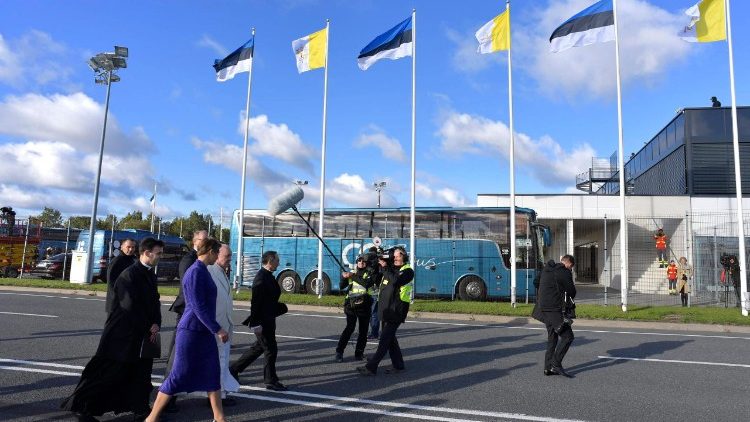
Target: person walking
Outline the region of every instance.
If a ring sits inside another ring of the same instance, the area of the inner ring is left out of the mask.
[[[659,228],[656,234],[654,234],[655,245],[657,250],[657,254],[660,265],[660,269],[666,267],[667,261],[667,237],[664,233],[663,229]]]
[[[678,274],[678,279],[677,290],[680,294],[682,307],[688,306],[688,297],[691,291],[690,287],[691,285],[690,281],[692,278],[692,270],[691,266],[687,263],[687,259],[684,257],[679,257]]]
[[[575,263],[574,257],[570,255],[564,255],[559,263],[550,260],[542,271],[539,280],[537,299],[532,315],[536,319],[544,323],[546,327],[548,336],[544,364],[544,375],[562,375],[571,379],[573,377],[563,369],[562,362],[574,339],[574,335],[569,321],[564,318],[563,311],[566,304],[566,298],[572,301],[576,295],[576,289],[574,285],[571,270]]]
[[[194,263],[198,258],[197,251],[208,236],[207,230],[198,230],[193,233],[192,241],[193,249],[187,254],[182,257],[178,267],[178,272],[180,283],[177,297],[169,309],[169,311],[176,313],[176,318],[175,327],[179,326],[180,321],[185,309],[185,301],[182,290],[183,286],[184,276],[187,271]],[[176,327],[170,339],[169,354],[164,376],[168,376],[171,371],[174,361],[177,330]],[[174,413],[178,411],[176,395],[172,397],[167,408],[167,413]]]
[[[232,252],[230,248],[227,244],[222,244],[216,261],[213,265],[208,265],[208,270],[216,286],[217,291],[216,302],[216,320],[229,335],[228,341],[224,342],[217,338],[217,343],[219,356],[221,375],[221,384],[222,404],[224,407],[236,405],[236,401],[231,397],[227,397],[226,392],[238,392],[240,385],[229,372],[230,349],[233,336],[233,326],[232,317],[233,305],[231,284],[227,276],[232,256]]]
[[[111,312],[114,305],[115,298],[114,291],[114,286],[115,282],[119,276],[124,270],[138,261],[138,257],[135,255],[136,251],[136,241],[131,238],[126,238],[121,242],[120,249],[121,253],[112,259],[109,264],[106,272],[107,280],[107,292],[105,304],[105,309],[107,313]]]
[[[672,295],[677,295],[677,287],[678,269],[677,265],[674,260],[670,260],[669,264],[667,267],[667,274],[669,294]]]
[[[256,275],[253,281],[250,316],[243,321],[243,325],[247,325],[255,335],[258,341],[238,359],[230,365],[230,372],[235,379],[239,381],[239,374],[243,371],[262,354],[264,358],[264,381],[267,389],[277,391],[286,391],[287,387],[279,381],[276,371],[276,363],[278,351],[276,337],[276,318],[286,312],[286,305],[279,302],[281,290],[273,274],[279,266],[279,257],[277,251],[266,251],[261,258],[262,267]]]
[[[75,412],[79,421],[87,422],[96,421],[96,417],[108,412],[120,413],[133,412],[136,420],[142,420],[149,412],[149,398],[152,390],[151,377],[154,356],[147,350],[160,349],[160,344],[158,340],[161,322],[161,306],[153,268],[158,264],[165,244],[161,241],[150,237],[141,240],[139,261],[122,272],[114,283],[113,307],[107,318],[96,353],[87,364],[73,393],[61,403],[61,409]]]
[[[205,239],[197,250],[198,260],[184,273],[183,290],[185,302],[185,309],[177,329],[174,363],[172,369],[160,388],[152,410],[146,421],[151,422],[158,421],[161,413],[168,404],[171,397],[180,392],[207,391],[213,412],[214,421],[224,422],[224,416],[220,393],[221,389],[219,356],[215,338],[218,337],[223,342],[228,341],[229,335],[216,320],[216,305],[217,289],[206,266],[214,264],[218,256],[221,244],[216,239]]]
[[[403,357],[396,335],[397,329],[405,320],[409,310],[414,278],[414,271],[408,263],[408,255],[403,247],[397,246],[379,257],[380,270],[382,275],[380,292],[378,313],[383,325],[381,331],[377,350],[368,360],[366,365],[356,368],[361,375],[369,376],[376,375],[378,367],[387,352],[391,359],[392,367],[386,370],[386,373],[395,373],[402,372],[405,368]]]
[[[356,268],[354,272],[346,272],[342,273],[339,289],[347,292],[344,302],[344,312],[346,316],[346,326],[340,336],[336,349],[335,362],[343,362],[343,354],[358,321],[359,331],[355,348],[355,360],[360,361],[364,359],[364,351],[367,341],[367,333],[372,303],[371,288],[374,283],[374,275],[372,270],[368,269],[365,255],[359,255],[356,260]]]

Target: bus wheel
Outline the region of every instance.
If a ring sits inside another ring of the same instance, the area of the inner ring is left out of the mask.
[[[317,295],[318,293],[318,285],[317,272],[312,272],[306,277],[305,282],[305,286],[308,294]],[[330,294],[331,290],[331,285],[330,280],[327,274],[323,273],[323,277],[322,294],[326,295]]]
[[[471,275],[473,276],[468,276],[462,279],[459,284],[459,297],[461,300],[472,301],[481,301],[486,299],[487,293],[487,289],[485,283],[480,277]]]
[[[298,293],[300,290],[301,280],[298,274],[294,271],[290,270],[286,270],[279,275],[277,279],[282,292],[287,293]]]

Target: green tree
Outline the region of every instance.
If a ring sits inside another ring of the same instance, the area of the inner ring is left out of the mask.
[[[70,219],[70,224],[71,228],[84,229],[89,230],[90,218],[89,216],[71,216]]]
[[[45,227],[63,227],[63,223],[62,216],[60,211],[56,209],[48,207],[44,207],[43,211],[38,215],[31,218],[41,223]]]

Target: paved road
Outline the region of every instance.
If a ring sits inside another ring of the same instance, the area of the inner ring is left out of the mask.
[[[650,331],[576,327],[576,339],[565,363],[576,379],[542,376],[542,361],[546,334],[540,326],[534,325],[427,320],[409,321],[399,331],[408,370],[401,374],[361,377],[355,373],[351,347],[346,351],[344,364],[333,362],[335,342],[344,324],[339,314],[293,312],[279,319],[279,375],[292,391],[279,394],[262,388],[262,359],[243,374],[239,405],[226,410],[231,421],[257,420],[268,421],[367,421],[386,420],[481,421],[514,420],[557,421],[561,419],[615,421],[652,420],[676,421],[693,420],[750,421],[748,378],[750,374],[750,334]],[[104,320],[103,297],[0,291],[0,420],[70,420],[70,415],[56,410],[59,403],[74,388],[83,367],[95,350]],[[212,418],[204,398],[182,399],[180,412],[169,421],[206,421]],[[249,346],[251,336],[241,326],[235,335],[234,359]],[[165,334],[169,335],[174,316],[163,307]],[[241,321],[247,313],[246,302],[237,305],[234,321]],[[117,417],[109,415],[101,420],[129,421],[129,415]],[[163,375],[164,361],[155,363],[155,375]],[[376,345],[370,342],[367,352],[371,353]]]

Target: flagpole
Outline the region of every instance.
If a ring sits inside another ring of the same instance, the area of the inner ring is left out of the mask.
[[[153,233],[155,228],[154,223],[156,204],[157,183],[155,181],[154,188],[154,198],[151,204],[152,208],[151,213],[151,224],[150,229],[151,233]]]
[[[323,104],[322,138],[321,149],[321,168],[320,191],[319,222],[319,235],[324,238],[324,211],[325,189],[325,173],[326,165],[325,160],[326,156],[327,112],[328,65],[329,37],[330,20],[326,19],[326,39],[325,58],[324,81]],[[319,239],[318,258],[317,286],[318,294],[318,299],[322,298],[323,290],[323,242]]]
[[[415,246],[415,196],[416,190],[416,158],[416,9],[413,9],[412,16],[412,112],[411,121],[412,125],[411,134],[411,186],[410,197],[411,201],[410,206],[410,238],[409,265],[415,270],[416,253]],[[416,278],[412,281],[411,298],[413,304],[416,288]]]
[[[624,168],[624,156],[622,114],[622,97],[621,86],[620,63],[619,41],[617,20],[617,0],[613,0],[613,10],[615,37],[616,63],[617,97],[618,121],[618,157],[619,191],[620,225],[620,255],[621,277],[621,304],[623,312],[627,312],[628,296],[628,274],[627,239],[627,222],[625,212],[625,196],[626,190]]]
[[[511,303],[512,307],[516,307],[516,296],[517,276],[516,271],[517,267],[516,232],[516,214],[515,209],[516,205],[515,194],[514,152],[514,122],[513,107],[512,84],[511,45],[508,49],[508,78],[510,138],[509,143],[510,187],[510,250],[511,272]],[[508,14],[508,34],[510,38],[510,0],[506,0],[506,11]]]
[[[732,36],[730,10],[730,0],[725,0],[726,11],[727,34],[730,80],[731,104],[734,164],[736,197],[737,205],[736,209],[738,225],[738,234],[739,256],[740,273],[741,311],[743,316],[748,316],[747,283],[747,269],[745,237],[743,203],[740,155],[739,147],[738,120],[736,101]]]
[[[245,198],[246,186],[247,161],[249,129],[249,113],[251,97],[251,93],[252,75],[254,66],[251,65],[248,78],[245,118],[245,126],[243,146],[243,155],[242,174],[240,200],[240,208],[238,214],[238,237],[236,269],[234,280],[235,288],[238,289],[242,284],[243,269],[244,219]],[[255,28],[251,28],[251,33],[253,41],[253,47],[254,49]]]

